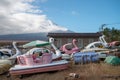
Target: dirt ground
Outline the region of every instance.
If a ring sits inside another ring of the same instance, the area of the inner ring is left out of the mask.
[[[120,65],[118,66],[114,66],[107,64],[103,62],[98,63],[94,63],[82,64],[84,65],[79,64],[75,65],[72,61],[71,63],[70,61],[68,69],[59,71],[50,72],[38,73],[34,74],[24,75],[23,76],[22,80],[115,80],[120,80]],[[6,74],[2,74],[1,76],[0,74],[0,80],[21,80],[19,77],[20,76],[16,76],[6,77]],[[75,73],[79,75],[79,78],[74,78],[69,76],[70,73]]]

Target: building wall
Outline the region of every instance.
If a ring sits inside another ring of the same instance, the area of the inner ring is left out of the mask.
[[[97,41],[98,41],[98,38],[73,38],[69,37],[71,38],[55,38],[56,42],[55,40],[55,45],[59,48],[63,45],[67,43],[72,43],[72,40],[75,39],[79,42],[78,43],[77,46],[81,48],[85,47],[87,45],[92,42]]]
[[[96,33],[48,33],[47,37],[50,38],[48,37],[53,37],[55,40],[55,45],[59,48],[63,45],[67,43],[72,43],[72,40],[75,39],[78,41],[78,44],[77,44],[79,48],[83,48],[90,43],[97,41],[98,41],[99,37],[100,36],[102,35],[98,32]]]

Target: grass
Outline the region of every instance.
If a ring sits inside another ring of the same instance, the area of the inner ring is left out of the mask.
[[[70,62],[69,64],[69,68],[65,70],[50,72],[38,73],[34,74],[24,75],[24,78],[22,80],[65,80],[65,77],[67,77],[69,73],[75,73],[79,74],[81,78],[77,80],[104,80],[100,77],[105,76],[109,76],[107,75],[112,76],[120,76],[120,66],[113,66],[111,65],[103,63],[105,62],[95,63],[91,63],[82,65],[80,64],[75,65],[73,62]],[[5,74],[1,75],[0,76],[0,80],[11,80],[8,78],[6,78]],[[19,76],[12,76],[12,79],[15,80],[20,80],[18,77]],[[109,79],[104,79],[107,80],[116,80],[111,78]],[[119,80],[120,80],[120,78],[118,79]]]

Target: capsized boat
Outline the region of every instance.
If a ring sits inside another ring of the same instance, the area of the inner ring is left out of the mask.
[[[75,53],[73,56],[73,60],[75,64],[78,63],[84,64],[85,63],[95,62],[99,62],[99,55],[95,52],[77,52],[79,53]]]

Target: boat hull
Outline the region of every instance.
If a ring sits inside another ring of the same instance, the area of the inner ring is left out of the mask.
[[[29,74],[43,72],[52,71],[63,70],[68,68],[68,63],[66,60],[65,63],[62,59],[61,61],[55,61],[55,64],[54,62],[46,65],[41,65],[40,67],[40,65],[32,67],[31,66],[29,67],[30,66],[26,67],[28,66],[24,67],[21,66],[21,68],[19,68],[14,67],[9,70],[10,74],[13,75],[20,75]],[[18,66],[20,67],[20,65]]]
[[[98,62],[99,60],[98,54],[94,52],[78,52],[80,53],[76,53],[73,55],[73,59],[75,63],[87,63],[94,62]]]

